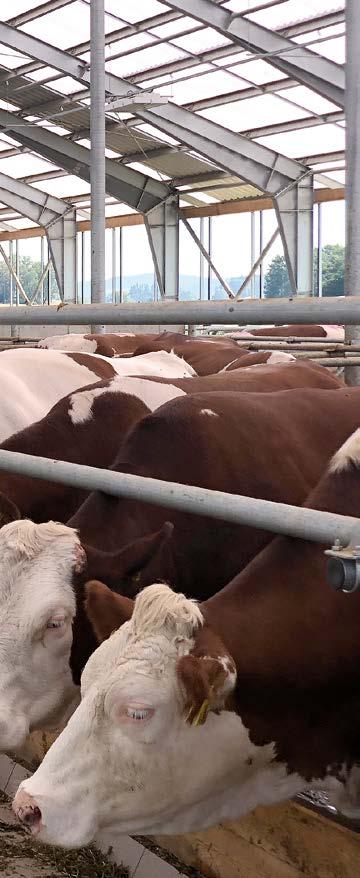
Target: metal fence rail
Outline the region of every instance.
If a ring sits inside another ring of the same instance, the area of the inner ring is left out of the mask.
[[[209,325],[214,324],[236,324],[240,325],[255,324],[292,323],[310,324],[314,323],[333,324],[360,324],[360,296],[318,299],[299,296],[287,299],[270,300],[246,299],[238,301],[187,302],[167,301],[159,303],[106,305],[74,305],[70,303],[59,306],[25,306],[9,307],[5,306],[0,308],[0,325],[49,325],[116,324],[120,325],[137,324],[149,325],[158,324],[168,325],[181,323]]]
[[[0,470],[28,476],[85,489],[89,491],[98,490],[110,494],[185,512],[258,528],[280,534],[330,545],[339,540],[342,546],[360,545],[360,519],[321,511],[212,490],[102,469],[15,452],[0,450]]]

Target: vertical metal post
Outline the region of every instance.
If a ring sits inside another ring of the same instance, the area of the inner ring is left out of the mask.
[[[40,240],[41,252],[41,278],[42,278],[40,287],[41,297],[41,302],[43,305],[44,301],[44,281],[45,277],[43,274],[45,266],[44,249],[44,239],[42,236]]]
[[[251,215],[251,269],[254,265],[256,257],[255,238],[255,214],[252,210]],[[250,295],[253,299],[255,296],[255,274],[251,277],[250,288]]]
[[[199,298],[201,301],[204,297],[204,282],[205,280],[204,275],[205,261],[202,253],[200,249],[199,254],[199,275],[200,281],[199,294]],[[204,236],[204,218],[200,218],[200,240],[203,248],[205,247]]]
[[[208,234],[208,251],[210,259],[212,259],[212,217],[209,217]],[[210,263],[208,263],[208,300],[211,301],[211,282],[212,278],[211,269]]]
[[[322,248],[322,205],[320,202],[317,206],[318,212],[318,252],[317,275],[317,295],[321,298],[323,293],[322,288],[323,259]]]
[[[121,304],[123,301],[123,228],[124,227],[120,226],[119,233],[119,300]]]
[[[91,97],[90,120],[91,157],[91,303],[105,303],[105,297],[105,35],[104,0],[92,0],[90,7],[90,87]],[[104,325],[92,325],[92,332],[98,332],[104,331]]]
[[[259,222],[259,252],[261,253],[263,250],[263,211],[260,211]],[[260,268],[260,277],[259,298],[261,299],[263,298],[264,288],[264,265],[261,261]]]
[[[113,228],[111,234],[112,258],[112,304],[115,304],[116,290],[116,230],[117,229]]]
[[[347,295],[360,295],[360,289],[360,54],[359,50],[360,40],[360,21],[358,0],[347,0],[346,11],[346,97],[345,105],[347,126],[346,131],[346,160],[347,168],[346,191],[346,244],[345,267],[345,291]],[[360,385],[360,367],[349,367],[345,372],[346,384],[353,385]],[[353,326],[346,329],[346,339],[351,342],[360,342],[360,326]]]
[[[85,241],[84,232],[81,232],[81,303],[84,304],[84,294],[85,274]]]
[[[13,306],[13,299],[14,285],[13,276],[10,272],[10,305]],[[11,239],[9,242],[9,257],[12,267],[13,265],[13,242]]]
[[[16,239],[15,256],[15,268],[16,274],[19,278],[20,263],[19,252],[19,241],[20,240]],[[16,304],[18,307],[19,303],[19,290],[17,286],[16,287]]]

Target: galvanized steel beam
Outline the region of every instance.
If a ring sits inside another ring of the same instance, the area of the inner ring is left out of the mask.
[[[75,301],[76,279],[76,212],[72,205],[25,183],[0,173],[0,201],[34,222],[45,228],[56,277],[61,297],[66,301]]]
[[[343,67],[273,31],[269,30],[239,13],[233,13],[220,7],[210,0],[170,0],[168,6],[194,18],[207,26],[214,28],[228,39],[257,55],[264,57],[271,64],[332,102],[341,107],[345,106],[345,73]]]
[[[90,150],[42,127],[28,124],[13,113],[0,109],[0,129],[5,130],[9,136],[26,146],[33,152],[47,158],[56,165],[88,182],[90,181]],[[161,203],[170,194],[169,189],[165,184],[137,171],[114,162],[110,159],[106,159],[106,191],[121,201],[142,212],[149,210]]]
[[[51,306],[32,308],[24,307],[20,308],[2,307],[0,311],[0,326],[15,323],[22,325],[37,323],[47,325],[80,325],[98,323],[119,325],[188,324],[202,325],[223,324],[227,325],[286,324],[360,324],[360,296],[345,297],[325,297],[320,299],[308,297],[295,297],[287,299],[276,299],[198,302],[173,302],[107,305],[75,305],[69,304],[59,310]]]
[[[105,303],[105,297],[105,21],[104,0],[92,0],[90,7],[91,40],[90,57],[91,100],[90,107],[90,138],[91,142],[90,159],[91,206],[91,301],[95,303]],[[104,327],[100,325],[92,325],[91,332],[102,332]]]
[[[0,450],[0,471],[16,473],[85,489],[89,491],[98,490],[109,494],[184,512],[263,529],[270,532],[330,545],[334,545],[336,540],[343,546],[360,544],[360,519],[322,511],[233,494],[125,473],[117,472],[16,452]]]
[[[209,159],[216,165],[255,186],[265,193],[274,197],[302,179],[306,173],[305,166],[244,137],[178,106],[170,103],[150,109],[138,108],[138,116]],[[0,42],[17,48],[83,83],[90,83],[90,73],[84,62],[23,32],[13,31],[8,25],[0,23]],[[278,220],[293,292],[310,290],[307,284],[308,268],[308,239],[305,245],[305,266],[300,266],[302,250],[299,241],[294,239],[294,231],[299,224],[284,221],[280,201],[277,205]],[[128,97],[132,93],[141,93],[141,89],[125,80],[107,73],[105,87],[109,94]],[[141,202],[135,207],[145,213],[149,209]],[[116,165],[117,169],[127,170],[121,166]],[[298,198],[296,193],[291,204]],[[307,225],[307,238],[310,233]],[[125,197],[121,199],[130,203]]]
[[[347,29],[347,60],[346,75],[347,79],[346,100],[346,118],[347,122],[346,139],[347,178],[346,183],[346,243],[345,266],[345,287],[349,292],[350,297],[360,293],[360,55],[359,51],[360,29],[359,9],[357,0],[347,0],[346,13]],[[346,372],[346,382],[350,385],[360,385],[360,368],[353,369]],[[347,329],[346,336],[348,341],[360,341],[360,319],[359,325]]]
[[[260,145],[248,141],[244,136],[228,131],[207,119],[199,118],[189,111],[170,102],[166,105],[154,107],[150,110],[139,108],[136,115],[210,159],[217,165],[251,183],[269,194],[274,194],[292,181],[299,179],[305,171],[305,167],[297,162]],[[70,76],[83,83],[90,84],[90,73],[87,65],[79,59],[24,32],[20,32],[0,22],[0,42],[17,49]],[[129,94],[141,93],[142,89],[124,79],[107,73],[105,87],[108,95],[129,97]]]
[[[145,215],[145,225],[152,254],[158,286],[161,298],[178,300],[179,294],[179,216],[178,207],[179,201],[178,196],[174,195],[159,206]]]

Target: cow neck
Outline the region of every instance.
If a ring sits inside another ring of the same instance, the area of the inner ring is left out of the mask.
[[[72,583],[76,601],[76,614],[73,623],[73,638],[70,657],[70,665],[73,681],[75,685],[80,685],[81,675],[86,663],[98,645],[94,632],[85,612],[84,604],[85,596],[85,584],[88,580],[88,573],[85,571],[81,573],[74,573]]]
[[[360,761],[360,592],[350,596],[333,591],[327,582],[324,547],[304,541],[278,537],[252,563],[221,592],[202,605],[205,619],[221,637],[236,663],[238,676],[236,695],[236,707],[254,742],[259,745],[275,741],[277,758],[309,780],[316,776],[322,777],[330,766],[347,758],[348,762]],[[324,510],[360,516],[360,471],[353,468],[346,473],[326,476],[312,494],[307,505]]]

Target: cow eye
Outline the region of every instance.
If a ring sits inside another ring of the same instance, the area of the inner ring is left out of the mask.
[[[142,721],[148,718],[150,714],[150,710],[146,709],[137,709],[128,707],[126,712],[127,716],[132,719],[138,721]]]
[[[48,630],[59,630],[63,628],[65,626],[66,618],[64,615],[55,615],[49,619],[46,626]]]
[[[139,724],[144,723],[150,719],[155,712],[153,708],[149,707],[139,704],[131,704],[124,707],[120,712],[119,719],[124,722],[128,721],[137,723]]]

